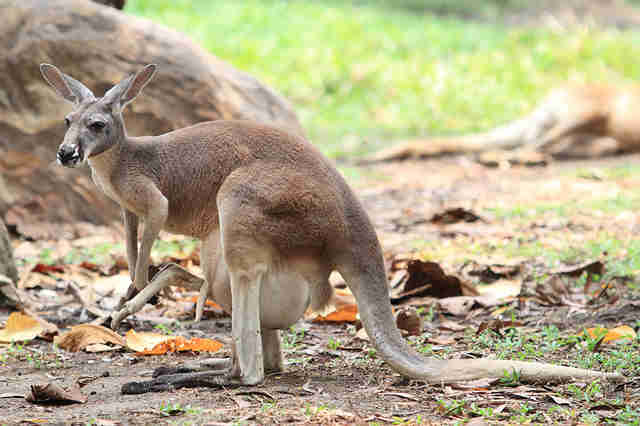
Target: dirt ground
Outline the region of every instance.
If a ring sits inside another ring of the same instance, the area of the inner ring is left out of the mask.
[[[468,388],[430,385],[403,379],[380,360],[369,356],[368,343],[354,337],[354,326],[345,324],[321,324],[302,321],[286,336],[286,372],[268,376],[261,386],[223,389],[186,389],[139,395],[120,395],[123,382],[148,379],[153,368],[208,357],[192,353],[142,357],[121,350],[94,354],[65,352],[40,339],[29,343],[21,356],[5,358],[0,367],[0,424],[283,424],[310,424],[399,423],[450,424],[468,417],[444,408],[441,400],[459,400],[512,413],[524,403],[540,413],[559,401],[548,396],[556,389],[548,386],[499,386]],[[580,247],[581,242],[604,230],[623,239],[640,230],[639,210],[600,216],[576,215],[515,218],[488,214],[484,207],[508,209],[523,205],[559,202],[578,205],[584,200],[607,198],[640,187],[640,173],[623,174],[615,179],[600,178],[601,169],[640,164],[640,154],[597,161],[555,163],[545,167],[487,168],[463,157],[356,167],[353,183],[378,231],[388,260],[417,252],[428,258],[430,252],[446,267],[457,268],[467,256],[503,261],[508,256],[499,249],[477,252],[468,247],[488,246],[499,241],[537,238],[551,248],[556,240]],[[636,322],[640,304],[624,308],[619,304],[592,313],[563,307],[530,310],[516,314],[525,326],[557,325],[561,332],[578,330],[587,324],[612,325]],[[95,378],[82,389],[89,396],[86,404],[35,405],[18,396],[27,393],[30,385],[52,381],[67,386],[86,375]],[[177,332],[182,336],[229,338],[230,318],[210,318],[198,324],[185,322]],[[449,207],[462,207],[480,213],[484,221],[472,224],[435,225],[426,219]],[[632,380],[624,386],[606,388],[607,396],[625,398],[637,410],[640,404],[637,397],[640,383]],[[470,346],[474,334],[461,337],[442,354],[449,358],[479,355]],[[458,324],[475,330],[483,321],[492,318],[488,310],[471,317],[454,318]],[[424,325],[425,336],[438,336],[439,324],[453,316],[437,314]],[[133,326],[137,330],[153,329],[150,323],[133,318],[120,331]],[[629,290],[621,300],[640,301],[640,294]],[[523,255],[523,262],[533,268],[542,261]],[[600,412],[602,420],[616,411],[609,407]],[[40,354],[38,365],[28,355]],[[0,321],[9,314],[0,312]],[[228,355],[226,348],[217,356]]]

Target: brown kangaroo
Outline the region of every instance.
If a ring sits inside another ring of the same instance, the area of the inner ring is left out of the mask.
[[[327,277],[334,269],[341,273],[356,298],[363,325],[380,356],[402,375],[432,383],[455,382],[487,377],[502,377],[505,370],[518,370],[521,380],[538,382],[601,378],[617,380],[620,375],[546,364],[485,359],[467,360],[441,360],[421,357],[405,341],[394,324],[382,254],[375,231],[364,209],[339,173],[321,153],[304,138],[267,125],[246,121],[222,121],[206,122],[158,136],[130,137],[126,132],[121,113],[151,79],[157,66],[149,65],[111,88],[102,98],[96,98],[88,88],[51,65],[42,64],[41,73],[58,94],[75,106],[65,119],[68,129],[56,155],[61,164],[71,168],[88,161],[96,185],[122,206],[126,231],[126,247],[136,289],[146,288],[150,248],[161,229],[202,239],[201,259],[208,294],[232,314],[232,359],[211,365],[210,371],[176,373],[168,368],[158,372],[159,377],[147,382],[125,384],[123,393],[136,393],[180,387],[239,383],[249,385],[263,382],[265,370],[282,371],[283,363],[279,331],[299,321],[309,304],[315,311],[323,308],[333,293]],[[139,252],[137,240],[138,218],[145,222]]]
[[[571,85],[553,90],[546,97],[532,112],[524,117],[484,133],[455,136],[409,140],[383,150],[370,157],[368,161],[381,161],[434,156],[459,153],[475,153],[499,149],[511,149],[520,147],[534,150],[557,157],[595,157],[609,154],[640,151],[640,122],[635,115],[640,108],[640,87],[619,87],[591,84],[593,85]]]

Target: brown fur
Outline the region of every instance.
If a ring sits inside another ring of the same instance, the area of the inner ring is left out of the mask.
[[[69,116],[70,126],[57,155],[62,165],[73,166],[87,158],[97,185],[122,206],[126,223],[128,256],[135,286],[145,295],[159,282],[163,286],[171,277],[171,269],[164,271],[148,286],[146,274],[151,246],[161,228],[202,239],[201,263],[205,273],[200,298],[210,295],[232,314],[233,357],[219,384],[234,382],[253,384],[263,381],[265,371],[283,369],[278,329],[287,328],[301,317],[309,305],[320,309],[330,297],[329,274],[336,269],[341,273],[356,298],[364,327],[377,351],[394,369],[407,376],[435,383],[468,380],[484,377],[502,377],[504,370],[517,369],[524,381],[544,381],[599,377],[617,379],[618,375],[542,364],[481,359],[450,361],[423,358],[407,345],[395,326],[390,305],[382,252],[373,227],[361,205],[337,170],[304,138],[270,126],[246,121],[220,121],[203,123],[155,137],[132,138],[125,134],[121,112],[152,77],[155,67],[147,66],[135,76],[125,79],[99,99],[94,98],[90,91],[52,66],[42,65],[43,74],[60,95],[76,104],[76,111]],[[163,375],[150,382],[128,384],[122,392],[132,393],[166,389],[191,383],[202,384],[221,372],[206,372],[186,375]],[[145,224],[139,252],[137,241],[138,218]]]
[[[640,151],[640,121],[634,116],[640,107],[640,86],[620,87],[590,84],[592,85],[570,85],[554,90],[529,114],[522,118],[484,133],[446,137],[438,137],[405,141],[375,154],[368,160],[381,161],[408,158],[428,157],[446,154],[465,153],[476,153],[490,150],[519,148],[532,149],[558,157],[594,157],[617,153]]]

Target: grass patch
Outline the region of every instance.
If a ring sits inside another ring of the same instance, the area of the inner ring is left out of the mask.
[[[567,217],[578,214],[589,216],[596,216],[599,214],[614,214],[629,211],[636,211],[640,206],[640,194],[630,193],[620,193],[613,197],[586,200],[582,201],[551,203],[539,203],[528,205],[519,204],[513,207],[487,207],[482,210],[489,214],[497,220],[503,220],[540,219],[551,216],[558,217]]]
[[[495,24],[465,21],[451,17],[415,13],[415,6],[430,11],[454,12],[469,8],[463,1],[419,0],[355,2],[284,0],[209,1],[205,0],[130,0],[125,8],[128,13],[143,16],[188,34],[215,55],[256,76],[291,100],[309,134],[325,153],[333,157],[358,155],[380,147],[389,139],[426,134],[441,134],[483,130],[526,113],[552,87],[567,81],[606,81],[613,84],[632,82],[640,72],[640,33],[579,29],[563,32],[540,29],[505,28]],[[482,0],[476,10],[487,14],[518,2]]]

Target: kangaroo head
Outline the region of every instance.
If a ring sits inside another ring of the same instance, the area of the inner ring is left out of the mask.
[[[139,94],[155,73],[156,65],[152,64],[146,66],[136,74],[125,78],[106,92],[102,98],[96,98],[92,91],[80,82],[63,73],[53,65],[47,64],[40,64],[40,70],[45,80],[64,99],[73,104],[73,111],[65,117],[66,133],[57,153],[57,161],[62,165],[68,167],[75,167],[84,162],[90,157],[105,152],[122,141],[126,134],[122,116],[123,109]]]

